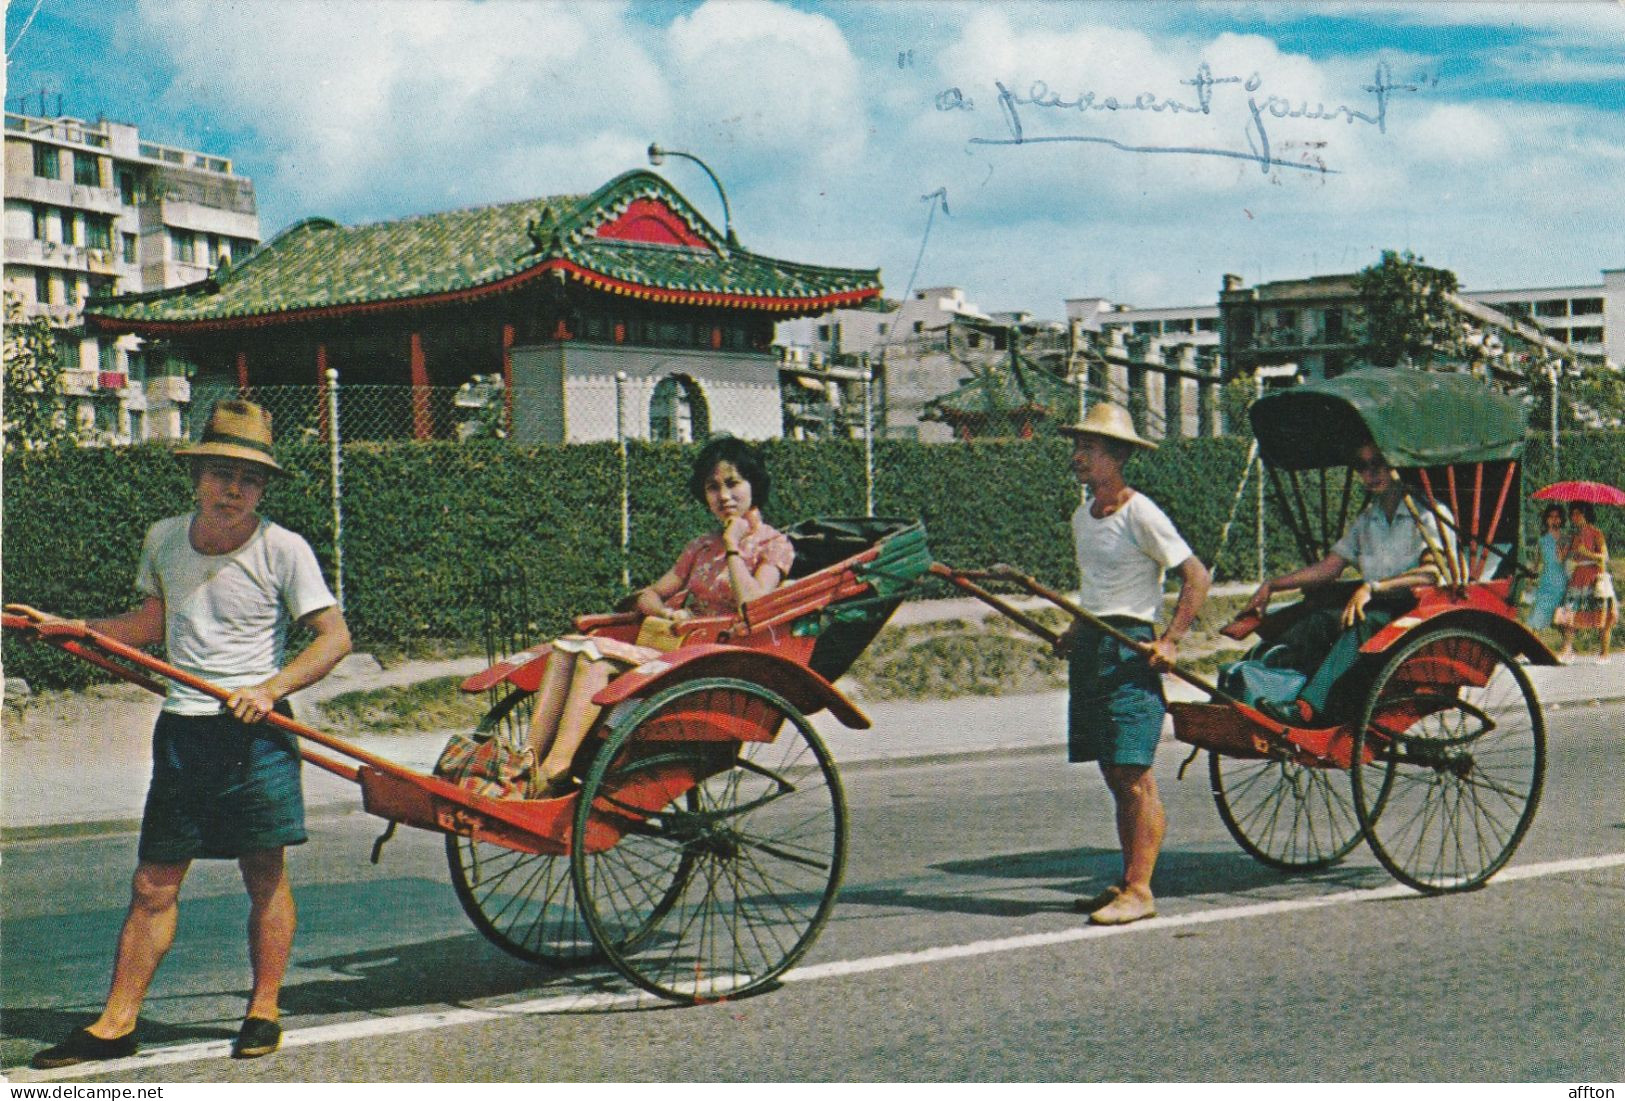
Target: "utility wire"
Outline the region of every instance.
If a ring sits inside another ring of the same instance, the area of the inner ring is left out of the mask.
[[[18,32],[12,43],[7,47],[5,55],[7,60],[9,60],[34,20],[45,0],[35,0],[34,7]]]

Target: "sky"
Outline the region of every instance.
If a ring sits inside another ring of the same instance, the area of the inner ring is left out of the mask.
[[[983,308],[1063,317],[1065,298],[1095,296],[1144,307],[1212,304],[1226,272],[1252,283],[1358,270],[1392,248],[1454,270],[1468,290],[1594,284],[1625,261],[1625,3],[1098,3],[888,2],[433,0],[10,0],[6,16],[7,110],[54,114],[135,123],[147,139],[228,156],[256,185],[263,235],[318,214],[349,224],[558,193],[588,193],[625,171],[645,167],[650,142],[699,155],[723,182],[743,247],[796,261],[881,269],[887,295],[952,284]],[[717,226],[722,204],[702,169],[674,158],[658,169]]]

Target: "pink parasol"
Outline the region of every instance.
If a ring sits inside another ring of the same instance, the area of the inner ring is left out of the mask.
[[[1533,499],[1569,503],[1582,502],[1598,505],[1625,506],[1625,492],[1605,483],[1590,481],[1565,481],[1546,486],[1533,494]]]

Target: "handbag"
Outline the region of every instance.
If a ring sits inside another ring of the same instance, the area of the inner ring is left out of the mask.
[[[474,733],[454,733],[434,765],[432,774],[480,796],[497,799],[525,799],[531,797],[538,772],[533,748],[527,745],[518,749],[495,731]]]
[[[1615,600],[1616,596],[1611,573],[1605,568],[1600,570],[1592,586],[1592,595],[1599,600]]]
[[[641,623],[635,644],[639,646],[666,652],[678,649],[682,643],[682,638],[674,630],[675,623],[671,620],[660,616],[646,616]]]

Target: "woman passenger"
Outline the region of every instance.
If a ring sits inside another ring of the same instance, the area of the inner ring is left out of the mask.
[[[789,538],[763,522],[761,510],[768,500],[771,481],[758,449],[736,438],[724,436],[711,441],[696,458],[688,486],[691,494],[707,507],[718,526],[690,541],[669,571],[636,594],[635,609],[647,617],[658,616],[677,623],[699,616],[733,615],[743,603],[772,591],[788,573],[795,553]],[[591,700],[618,672],[659,656],[660,650],[610,639],[573,635],[556,640],[538,693],[529,738],[538,762],[541,799],[567,795],[574,785],[569,773],[575,756],[601,711]]]

